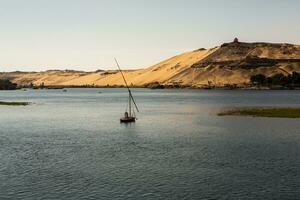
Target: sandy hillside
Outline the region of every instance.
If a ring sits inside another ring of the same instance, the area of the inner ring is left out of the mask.
[[[201,87],[208,85],[214,85],[223,86],[229,84],[244,84],[248,83],[251,75],[261,73],[268,76],[278,73],[288,74],[294,71],[300,72],[300,45],[284,44],[258,43],[243,43],[236,41],[231,43],[226,43],[218,47],[210,49],[201,49],[181,54],[147,68],[138,70],[130,70],[124,71],[125,76],[129,84],[137,86],[142,86],[156,82],[165,85],[179,85]],[[0,73],[0,78],[4,79],[9,79],[21,85],[27,85],[31,83],[35,85],[39,85],[43,83],[50,86],[83,86],[87,85],[104,86],[122,86],[124,83],[119,72],[114,70],[108,71],[90,72],[68,71],[51,70],[43,72],[22,72]]]

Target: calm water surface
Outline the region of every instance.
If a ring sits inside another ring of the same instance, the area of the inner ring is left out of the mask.
[[[237,117],[218,117],[215,113],[225,108],[235,106],[300,106],[300,91],[214,91],[192,90],[157,90],[135,89],[134,94],[141,111],[136,124],[124,125],[119,123],[119,118],[125,110],[127,94],[125,89],[68,89],[68,93],[56,90],[0,91],[0,100],[29,101],[34,104],[24,107],[14,107],[0,106],[0,199],[144,199],[300,199],[300,119],[292,119]]]

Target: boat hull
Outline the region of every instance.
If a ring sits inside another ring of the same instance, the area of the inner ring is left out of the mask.
[[[120,123],[132,123],[136,121],[136,118],[134,117],[125,117],[120,119]]]

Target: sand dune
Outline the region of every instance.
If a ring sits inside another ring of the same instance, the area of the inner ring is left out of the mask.
[[[226,43],[218,47],[210,49],[201,49],[181,54],[150,67],[138,70],[129,70],[123,71],[130,85],[138,86],[142,86],[156,82],[163,85],[175,85],[201,87],[208,85],[212,85],[223,86],[229,84],[235,84],[239,85],[248,83],[251,75],[260,73],[269,76],[278,73],[288,74],[294,71],[300,72],[300,46],[296,45],[286,44],[254,43],[246,43],[235,42],[231,43]],[[27,85],[31,83],[37,85],[43,84],[50,86],[83,86],[87,85],[102,86],[124,86],[121,74],[115,70],[95,72],[61,71],[55,70],[41,72],[30,72],[26,73],[22,72],[0,73],[0,78],[4,79],[9,79],[20,85]]]

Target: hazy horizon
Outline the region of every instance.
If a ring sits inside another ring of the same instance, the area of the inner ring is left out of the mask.
[[[157,0],[151,1],[133,0],[129,1],[87,0],[30,0],[24,1],[12,0],[8,1],[0,0],[0,23],[1,27],[0,42],[0,71],[42,71],[52,69],[62,70],[66,69],[92,71],[99,69],[115,69],[114,57],[117,57],[121,65],[125,69],[144,68],[180,53],[201,48],[208,48],[232,41],[234,37],[239,37],[240,41],[255,42],[267,42],[300,44],[300,28],[298,24],[300,4],[297,0],[280,1],[278,0],[261,2],[257,0],[250,1],[205,1],[189,0],[185,1],[169,0],[161,2]]]

